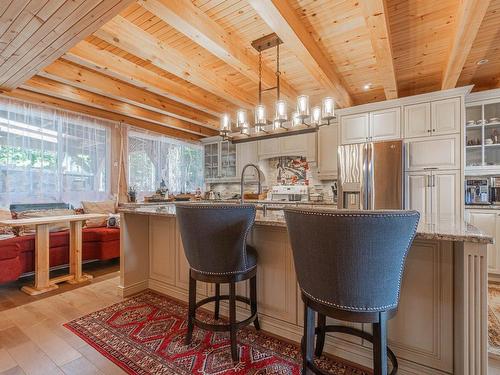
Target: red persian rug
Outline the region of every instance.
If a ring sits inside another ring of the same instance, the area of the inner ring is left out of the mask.
[[[119,303],[69,322],[64,325],[129,374],[180,374],[222,375],[245,374],[261,375],[276,374],[285,375],[300,374],[301,358],[299,346],[285,342],[249,327],[239,331],[238,336],[240,362],[235,365],[231,359],[229,338],[227,333],[214,333],[195,328],[192,345],[184,346],[184,337],[187,327],[186,321],[187,305],[150,291],[147,291]],[[367,371],[342,362],[323,357],[316,362],[327,373],[342,375],[368,375]],[[201,312],[198,317],[207,321],[213,321],[211,315]]]

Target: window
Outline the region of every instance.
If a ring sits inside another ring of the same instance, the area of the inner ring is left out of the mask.
[[[99,200],[109,198],[109,159],[110,123],[90,117],[30,104],[14,100],[0,99],[0,206],[7,207],[12,203],[63,202],[79,205],[81,200]]]
[[[129,186],[136,187],[141,196],[156,192],[163,178],[170,193],[182,193],[193,192],[203,185],[203,151],[201,146],[165,137],[160,135],[156,136],[130,129],[128,137],[128,172]]]

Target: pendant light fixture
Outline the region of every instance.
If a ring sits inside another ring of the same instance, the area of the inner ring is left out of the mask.
[[[281,98],[280,85],[280,49],[281,39],[274,33],[256,40],[251,43],[258,53],[258,72],[259,76],[258,91],[258,103],[254,109],[252,127],[250,124],[247,109],[239,109],[236,113],[236,123],[237,133],[231,133],[230,115],[226,114],[222,115],[220,123],[220,135],[225,139],[230,140],[234,143],[238,143],[270,138],[279,137],[286,135],[307,133],[317,131],[319,126],[328,125],[335,117],[335,103],[333,97],[326,97],[322,100],[321,105],[310,108],[310,99],[308,95],[298,95],[294,112],[289,117],[288,110],[288,104],[285,98]],[[276,48],[276,86],[263,89],[262,84],[262,52],[271,48]],[[269,122],[267,109],[262,100],[262,92],[276,90],[276,97],[273,120]]]

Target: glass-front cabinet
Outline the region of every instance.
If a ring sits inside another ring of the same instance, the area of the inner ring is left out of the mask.
[[[237,176],[237,158],[236,145],[227,141],[217,141],[204,144],[205,176],[205,180],[208,182],[214,182],[235,179]]]
[[[466,169],[476,169],[491,168],[496,166],[500,166],[500,101],[487,101],[485,102],[468,104],[466,108]]]

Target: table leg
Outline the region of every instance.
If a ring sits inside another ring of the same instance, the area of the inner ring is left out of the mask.
[[[84,282],[92,279],[93,277],[87,274],[83,274],[82,269],[82,221],[74,221],[70,223],[70,271],[69,269],[70,275],[74,275],[73,279],[68,280],[68,283],[74,284]]]
[[[41,224],[36,226],[35,251],[35,286],[23,286],[21,290],[30,295],[38,295],[58,288],[57,285],[50,282],[49,267],[49,226],[46,224]]]

